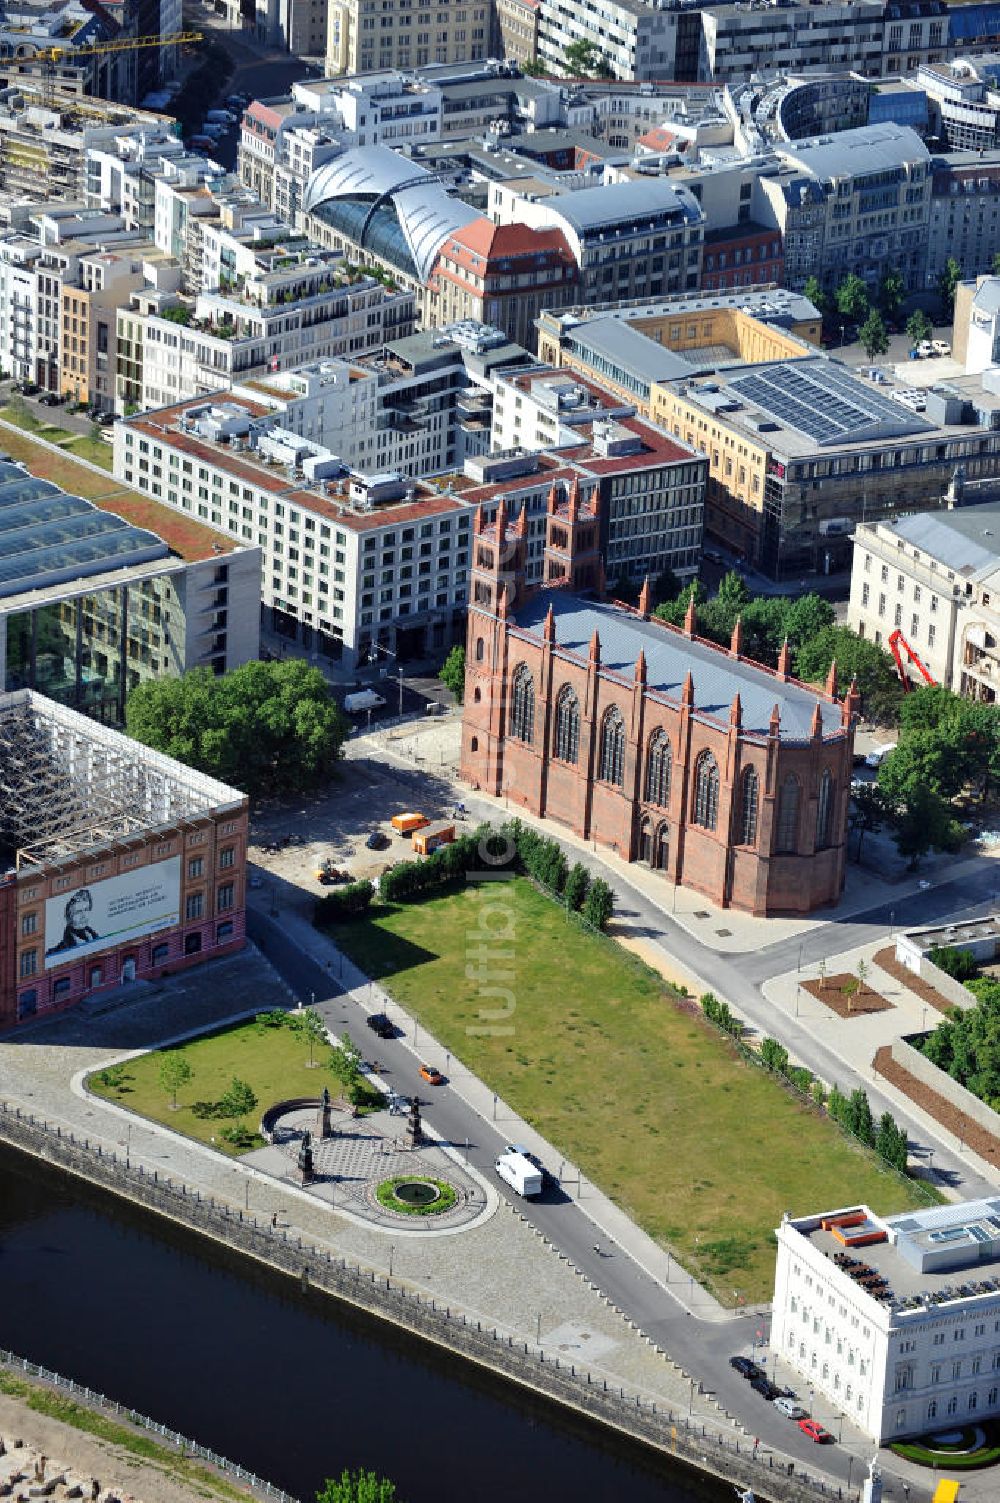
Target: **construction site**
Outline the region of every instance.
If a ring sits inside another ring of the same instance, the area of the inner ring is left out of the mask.
[[[242,946],[244,936],[248,802],[243,794],[30,690],[0,695],[0,1027],[75,1004],[94,993],[156,977]]]

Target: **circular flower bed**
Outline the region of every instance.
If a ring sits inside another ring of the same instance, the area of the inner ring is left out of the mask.
[[[439,1215],[453,1208],[458,1201],[458,1191],[447,1181],[419,1175],[399,1175],[383,1181],[377,1186],[376,1197],[382,1207],[399,1214],[417,1216],[430,1216]]]
[[[891,1448],[894,1453],[919,1465],[960,1469],[973,1469],[991,1466],[1000,1461],[1000,1425],[995,1421],[985,1421],[980,1424],[930,1433],[914,1440],[891,1443]]]

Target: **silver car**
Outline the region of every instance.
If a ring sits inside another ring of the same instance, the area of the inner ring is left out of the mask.
[[[778,1397],[773,1402],[773,1407],[788,1418],[795,1420],[806,1417],[807,1411],[796,1399],[787,1397]]]

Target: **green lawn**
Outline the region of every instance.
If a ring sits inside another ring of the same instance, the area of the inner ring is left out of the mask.
[[[41,419],[28,409],[22,410],[16,407],[5,406],[0,408],[0,416],[7,422],[37,436],[97,465],[110,472],[113,464],[113,450],[111,445],[90,433],[79,434],[54,422]]]
[[[160,1083],[160,1069],[165,1051],[153,1052],[130,1061],[122,1067],[122,1085],[105,1084],[99,1071],[89,1077],[87,1084],[94,1093],[206,1143],[214,1137],[218,1149],[235,1155],[239,1151],[222,1140],[221,1133],[231,1122],[226,1118],[204,1114],[204,1107],[220,1100],[235,1076],[249,1084],[258,1098],[258,1108],[246,1118],[247,1126],[256,1131],[262,1112],[279,1100],[303,1096],[319,1097],[325,1084],[336,1099],[341,1088],[326,1064],[330,1056],[329,1048],[320,1044],[313,1052],[317,1065],[310,1069],[308,1040],[290,1028],[271,1028],[252,1022],[186,1043],[180,1050],[194,1072],[191,1081],[179,1089],[177,1110],[172,1107],[170,1094]]]
[[[679,1002],[651,970],[608,941],[581,930],[559,906],[520,879],[375,912],[375,916],[335,927],[335,937],[369,976],[387,979],[390,991],[460,1058],[662,1243],[668,1246],[725,1301],[768,1299],[773,1292],[773,1231],[786,1208],[795,1215],[863,1200],[884,1213],[924,1203],[920,1188],[904,1184],[827,1121],[791,1097],[773,1078],[744,1063],[691,1003]],[[484,985],[511,990],[516,1004],[508,1019],[499,1019],[504,999],[480,995],[478,949],[489,938],[479,919],[487,901],[501,906],[486,922],[494,932],[493,948],[513,952],[510,961],[495,961]]]

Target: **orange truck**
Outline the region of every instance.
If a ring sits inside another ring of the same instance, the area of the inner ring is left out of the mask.
[[[408,836],[430,824],[429,819],[421,813],[417,812],[402,813],[392,817],[391,822],[392,827],[402,836]]]
[[[412,845],[415,854],[427,856],[444,844],[452,843],[455,839],[455,824],[442,821],[427,825],[418,832],[413,835]]]

